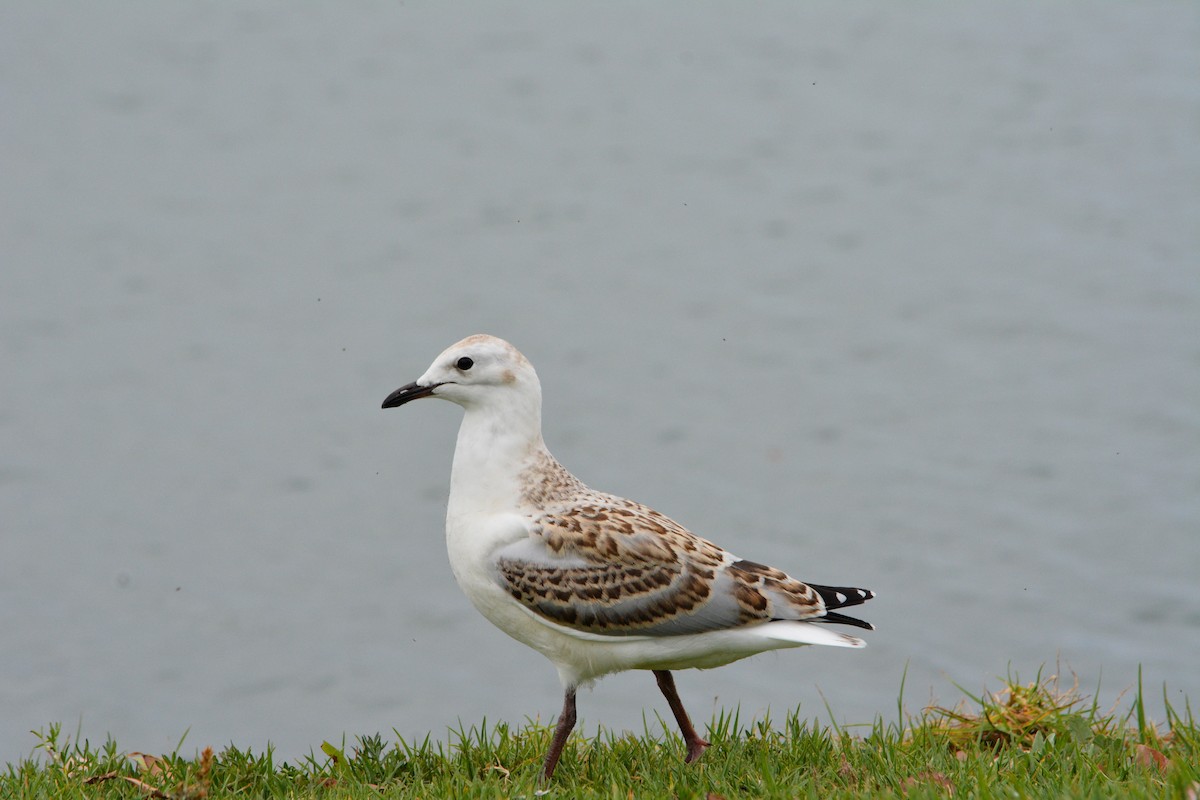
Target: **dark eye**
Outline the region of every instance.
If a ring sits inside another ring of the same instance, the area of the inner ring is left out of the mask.
[[[474,363],[472,359],[464,356],[457,361],[455,366],[460,370],[465,371],[470,369]]]

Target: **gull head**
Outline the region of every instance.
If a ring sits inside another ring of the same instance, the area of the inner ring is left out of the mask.
[[[540,383],[532,365],[514,346],[499,338],[484,334],[478,334],[463,339],[442,352],[420,378],[394,391],[383,401],[382,408],[393,408],[424,397],[436,397],[452,401],[468,410],[498,404],[508,405],[524,403],[540,409]]]

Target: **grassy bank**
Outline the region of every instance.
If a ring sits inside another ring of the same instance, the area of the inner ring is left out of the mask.
[[[1200,798],[1200,731],[1190,708],[1167,708],[1167,718],[1156,724],[1146,717],[1140,686],[1126,706],[1103,710],[1073,689],[1062,690],[1056,680],[1039,678],[1031,683],[1010,680],[1001,692],[966,697],[956,708],[935,707],[892,721],[841,729],[793,714],[777,725],[764,720],[744,724],[735,714],[712,719],[707,732],[712,746],[697,765],[682,764],[682,742],[672,737],[602,734],[595,738],[572,736],[553,783],[540,787],[536,776],[552,730],[536,724],[514,729],[503,725],[460,730],[449,745],[430,742],[385,744],[379,737],[365,737],[348,747],[325,744],[317,754],[295,763],[277,763],[270,752],[255,754],[235,749],[158,756],[124,751],[111,741],[102,747],[68,741],[56,725],[40,735],[39,758],[8,766],[0,776],[1,798],[322,798],[535,797],[669,798],[802,797],[945,797]]]

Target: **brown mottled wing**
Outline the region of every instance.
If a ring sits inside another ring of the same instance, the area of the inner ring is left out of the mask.
[[[779,619],[816,619],[826,614],[826,604],[818,590],[769,567],[740,560],[649,508],[613,496],[595,495],[590,503],[547,511],[535,520],[530,538],[499,550],[496,564],[500,582],[513,597],[539,615],[558,624],[597,634],[670,636],[724,629]]]

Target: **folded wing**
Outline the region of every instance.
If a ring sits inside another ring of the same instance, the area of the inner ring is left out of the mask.
[[[672,520],[644,506],[608,495],[596,495],[591,503],[552,510],[535,519],[530,537],[498,550],[496,564],[498,580],[511,595],[533,612],[554,623],[594,634],[617,636],[674,636],[762,624],[777,620],[843,623],[871,629],[869,623],[832,611],[838,608],[860,604],[874,595],[867,590],[806,584],[766,565],[742,560],[683,528]]]

